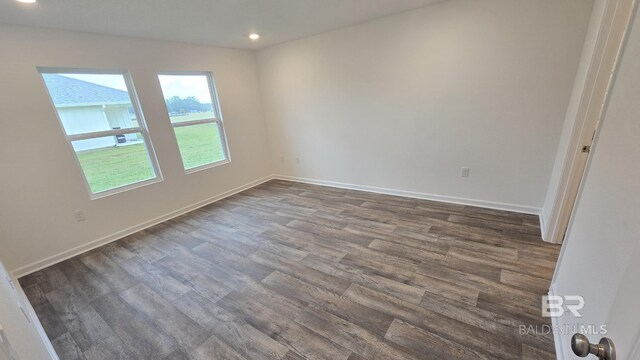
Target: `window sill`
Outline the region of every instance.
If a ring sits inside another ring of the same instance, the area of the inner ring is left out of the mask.
[[[90,193],[90,200],[95,200],[113,195],[131,190],[142,187],[158,183],[163,181],[163,177],[157,177],[155,178],[135,183],[112,189],[97,193]]]
[[[190,174],[216,167],[230,163],[231,161],[230,159],[227,159],[209,164],[204,165],[193,168],[187,169],[185,170],[185,174]]]

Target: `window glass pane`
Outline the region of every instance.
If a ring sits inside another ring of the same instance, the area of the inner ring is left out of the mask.
[[[178,127],[174,128],[185,169],[190,169],[209,164],[224,160],[225,156],[223,149],[220,132],[217,123],[208,123],[196,125]]]
[[[159,79],[169,115],[172,123],[177,123],[187,121],[210,119],[218,118],[215,113],[207,75],[159,75]]]
[[[123,74],[50,74],[46,73],[43,77],[64,129],[68,135],[72,135],[118,129],[126,129],[139,127]]]
[[[158,168],[156,160],[146,143],[149,141],[144,130],[144,118],[138,119],[136,115],[141,113],[128,88],[131,82],[126,73],[114,74],[86,73],[72,71],[50,72],[45,70],[42,75],[63,128],[76,154],[79,163],[92,194],[96,194],[144,181],[155,179],[161,175],[155,172]],[[114,130],[115,136],[101,136],[95,133]],[[121,133],[116,130],[121,130],[136,131],[131,133]]]
[[[97,193],[155,178],[155,173],[142,136],[139,132],[125,135],[127,141],[123,143],[118,143],[118,138],[113,136],[82,140],[72,142],[82,169],[92,192]]]

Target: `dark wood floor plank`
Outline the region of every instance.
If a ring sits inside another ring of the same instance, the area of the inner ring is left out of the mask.
[[[490,359],[490,357],[460,345],[436,334],[429,332],[405,322],[401,320],[396,319],[391,325],[386,335],[387,339],[404,347],[415,354],[421,354],[422,358],[431,359],[453,359],[457,360],[470,359]]]
[[[135,354],[139,358],[149,359],[154,358],[162,358],[172,353],[177,347],[177,343],[173,338],[166,334],[149,321],[145,316],[129,306],[124,300],[114,293],[110,293],[94,301],[92,305],[101,317],[113,330],[122,341],[127,351]]]
[[[195,360],[249,360],[238,353],[228,345],[220,340],[216,336],[212,336],[191,353],[191,357]]]
[[[83,354],[81,350],[77,345],[69,333],[64,333],[64,334],[52,340],[52,344],[61,359],[78,360],[83,360]]]
[[[134,360],[138,357],[125,348],[125,346],[120,338],[116,336],[112,336],[110,337],[102,337],[98,343],[87,350],[83,353],[85,360]]]
[[[167,222],[159,224],[150,230],[153,234],[161,238],[163,238],[179,244],[184,247],[190,249],[202,243],[202,241],[191,236],[191,232],[199,229],[199,227],[186,223],[190,216],[184,215],[181,217],[184,221],[180,221],[177,219],[173,219]]]
[[[335,302],[339,300],[340,295],[331,291],[308,283],[304,281],[279,271],[275,271],[261,282],[271,289],[287,298],[293,298],[308,303],[322,304],[326,302]]]
[[[225,283],[217,280],[209,276],[205,275],[199,275],[194,278],[184,283],[193,291],[201,296],[205,297],[210,301],[215,303],[216,302],[231,292],[233,289],[225,285]]]
[[[541,318],[541,305],[536,306],[531,302],[520,302],[515,298],[511,296],[503,296],[499,294],[489,294],[481,291],[478,297],[477,307],[482,309],[505,314],[516,318],[524,325],[549,325],[550,323],[549,318]]]
[[[500,297],[509,302],[517,302],[522,306],[531,309],[540,309],[541,299],[539,295],[519,288],[512,287],[476,274],[449,268],[446,266],[447,262],[441,263],[436,263],[424,261],[417,272],[426,275],[430,277],[438,279],[461,288],[473,289],[479,292],[494,296]]]
[[[476,328],[426,309],[361,286],[354,284],[345,292],[345,296],[365,306],[394,315],[398,319],[411,323],[443,338],[448,339],[455,343],[471,348],[475,351],[492,351],[491,355],[506,359],[517,359],[521,350],[518,344],[512,343],[505,339],[482,329]]]
[[[119,244],[131,252],[135,254],[140,258],[145,261],[150,262],[154,262],[168,255],[164,252],[152,246],[151,245],[147,238],[148,235],[144,232],[140,232],[131,235],[123,239],[119,240]]]
[[[314,285],[328,290],[340,295],[350,285],[350,281],[327,274],[309,267],[305,266],[300,263],[283,258],[283,257],[260,250],[250,256],[251,259],[256,262],[272,268]]]
[[[273,271],[273,269],[263,264],[257,263],[249,258],[250,253],[241,254],[237,252],[228,250],[222,246],[218,246],[210,243],[204,243],[193,249],[193,254],[209,262],[230,268],[249,276],[258,282]]]
[[[534,265],[532,264],[525,264],[517,260],[503,259],[496,257],[479,256],[473,251],[457,248],[451,248],[448,253],[448,256],[455,257],[464,260],[484,265],[487,265],[532,275],[544,278],[551,278],[553,275],[553,269]]]
[[[106,339],[114,338],[116,335],[106,322],[102,318],[91,306],[89,306],[77,312],[69,313],[61,317],[70,334],[79,348],[84,352],[102,343]]]
[[[144,262],[136,256],[120,263],[120,266],[131,275],[141,282],[160,294],[169,301],[172,301],[181,296],[190,290],[189,287],[184,284],[173,277],[167,272],[150,263]]]
[[[284,360],[305,360],[305,358],[298,354],[294,351],[290,351],[281,359]],[[350,357],[349,359],[351,359]]]
[[[273,180],[21,278],[20,282],[62,360],[151,359],[197,360],[202,359],[351,359],[553,359],[554,345],[551,334],[519,334],[520,325],[548,325],[550,320],[540,317],[541,296],[548,288],[560,247],[542,242],[537,216],[277,180]]]
[[[512,231],[539,236],[541,231],[537,228],[522,225],[522,222],[515,224],[509,222],[499,221],[495,218],[490,220],[472,216],[454,215],[450,215],[447,221],[455,223],[497,230],[500,231]]]
[[[381,240],[375,240],[370,243],[368,247],[372,249],[406,259],[417,261],[422,261],[430,259],[441,260],[446,257],[445,249],[441,253],[439,248],[438,251],[430,251],[424,250],[411,246],[403,245],[393,242]]]
[[[389,264],[366,258],[347,255],[340,262],[344,264],[365,269],[384,278],[423,289],[426,293],[435,293],[453,300],[464,302],[472,306],[475,306],[479,292],[477,289],[466,287],[434,277],[413,271],[407,271]],[[391,296],[397,297],[401,293],[396,293]],[[376,288],[369,286],[371,288]]]
[[[92,271],[96,274],[100,274],[102,279],[116,292],[121,292],[126,290],[137,284],[137,280],[123,269],[117,264],[101,253],[97,252],[92,254],[80,257],[80,261]]]
[[[270,309],[287,317],[294,317],[308,306],[309,302],[302,300],[300,296],[296,297],[289,297],[285,296],[262,283],[250,283],[242,291],[237,293],[250,297],[253,296],[255,300],[270,308]]]
[[[72,287],[77,294],[89,301],[91,301],[111,291],[110,287],[103,277],[94,273],[77,258],[73,258],[54,266],[54,271],[59,270],[65,276],[61,279],[66,279],[65,283],[58,283],[46,290],[43,287],[43,291],[48,292],[62,287],[67,285]]]
[[[120,263],[132,258],[136,255],[122,246],[117,242],[114,243],[110,243],[103,246],[98,250],[103,253],[103,254],[113,261]]]
[[[30,283],[30,285],[26,286],[22,282],[21,285],[24,292],[32,306],[36,306],[41,305],[49,301],[48,300],[45,295],[45,294],[37,283],[33,282],[35,283]]]
[[[377,222],[381,224],[401,226],[417,231],[419,231],[429,227],[432,225],[432,221],[437,220],[444,221],[448,218],[449,214],[436,214],[430,217],[408,213],[400,214],[389,210],[385,210],[378,208],[366,208],[350,205],[352,206],[347,205],[345,210],[340,214],[351,219],[355,218],[356,219],[367,220],[371,222]]]
[[[277,313],[260,303],[253,301],[245,296],[232,293],[221,300],[219,304],[228,311],[241,317],[247,322],[266,334],[304,357],[314,359],[347,359],[351,352],[292,320]]]
[[[259,235],[259,239],[262,240],[273,243],[281,243],[293,248],[306,252],[306,254],[311,254],[336,262],[343,258],[348,252],[337,250],[329,246],[322,244],[318,244],[311,241],[301,241],[300,236],[295,236],[285,233],[287,232],[276,230],[270,230]],[[265,249],[270,252],[273,252],[271,248]]]
[[[366,271],[359,268],[337,263],[326,262],[317,257],[309,256],[304,259],[300,262],[306,266],[333,276],[346,280],[351,283],[355,283],[381,291],[413,303],[419,304],[426,290],[417,287]]]
[[[349,233],[342,231],[342,228],[339,229],[328,226],[316,224],[312,221],[308,220],[303,221],[299,220],[293,220],[286,226],[308,232],[316,235],[332,237],[336,239],[342,240],[347,243],[354,244],[366,247],[375,239],[374,237],[358,234]]]
[[[544,351],[528,345],[523,343],[523,347],[522,351],[523,355],[522,360],[555,360],[557,359],[553,348],[549,349],[549,351]]]
[[[49,303],[61,317],[69,313],[76,313],[81,311],[85,308],[89,306],[89,300],[82,294],[76,291],[76,289],[68,283],[60,287],[45,294],[45,296]]]
[[[64,324],[61,320],[59,316],[60,315],[47,301],[37,305],[33,305],[34,310],[38,316],[39,320],[45,331],[47,335],[50,340],[56,339],[64,334],[68,334],[67,329]]]
[[[500,282],[507,285],[519,288],[542,295],[544,294],[548,294],[551,283],[550,279],[541,278],[516,272],[504,269],[501,272]]]
[[[386,359],[390,360],[401,359],[415,359],[415,357],[404,352],[386,342],[385,339],[358,326],[352,323],[323,310],[319,307],[315,306],[311,306],[297,317],[296,321],[301,324],[326,338],[367,359]]]
[[[236,352],[249,359],[280,359],[290,350],[244,321],[238,318],[204,298],[194,293],[188,293],[176,301],[176,306],[210,333],[233,348]]]
[[[129,305],[140,313],[144,314],[154,322],[164,333],[169,334],[175,339],[182,350],[189,352],[193,350],[208,338],[207,333],[201,326],[180,311],[168,301],[143,284],[139,284],[122,293],[120,295]]]
[[[478,307],[470,307],[464,303],[453,302],[446,298],[436,295],[424,296],[421,306],[432,311],[436,312],[448,317],[473,326],[511,339],[515,342],[520,342],[544,349],[553,348],[553,341],[549,336],[530,334],[522,335],[520,332],[520,325],[526,324],[505,312],[494,312],[482,309]]]

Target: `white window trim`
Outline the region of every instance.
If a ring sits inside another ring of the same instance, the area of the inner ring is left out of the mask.
[[[81,173],[84,184],[91,200],[97,199],[134,189],[153,184],[163,181],[163,176],[159,166],[157,158],[141,108],[131,75],[127,70],[99,69],[69,68],[41,67],[37,67],[53,108],[56,114],[60,128],[67,141],[69,147],[73,154],[75,160]],[[138,122],[138,127],[123,129],[102,131],[68,135],[42,75],[47,74],[66,74],[91,74],[122,75]],[[144,140],[145,145],[155,176],[154,178],[120,186],[119,187],[94,193],[91,189],[79,159],[75,150],[72,145],[72,141],[84,140],[109,136],[132,134],[132,133],[141,133]]]
[[[185,174],[189,174],[226,164],[231,162],[230,152],[228,147],[228,143],[221,109],[214,78],[212,72],[208,71],[165,71],[156,73],[159,81],[159,76],[165,75],[172,76],[206,76],[208,84],[210,96],[212,100],[212,104],[216,118],[204,119],[172,123],[169,114],[169,109],[167,108],[163,92],[163,101],[165,105],[166,112],[169,122],[174,130],[174,138],[175,136],[175,128],[202,124],[213,123],[217,125],[220,136],[221,144],[225,158],[219,161],[188,169],[186,169],[181,153],[180,158]],[[176,141],[177,144],[177,136]]]

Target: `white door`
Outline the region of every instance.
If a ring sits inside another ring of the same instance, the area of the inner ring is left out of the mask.
[[[585,179],[563,247],[551,290],[554,296],[578,295],[585,299],[580,318],[567,311],[562,317],[553,319],[559,359],[578,359],[572,352],[570,346],[572,331],[585,332],[591,343],[597,343],[602,336],[610,337],[616,346],[618,360],[640,360],[640,142],[640,22],[636,9],[634,20],[616,77],[586,173]],[[601,326],[605,326],[607,332],[591,331]]]
[[[37,319],[32,320],[25,302],[24,297],[19,294],[18,290],[12,282],[1,262],[0,264],[0,360],[38,360],[57,359],[48,341],[38,330]]]

